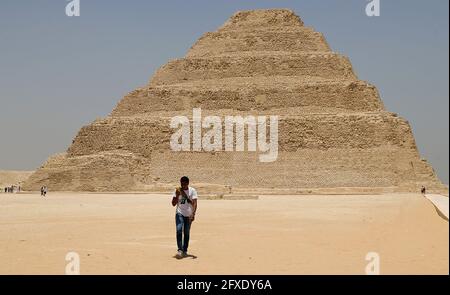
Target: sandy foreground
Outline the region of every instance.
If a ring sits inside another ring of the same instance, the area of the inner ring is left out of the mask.
[[[81,274],[364,274],[367,263],[365,259],[368,252],[379,252],[381,274],[449,274],[449,223],[439,216],[431,203],[420,195],[408,194],[333,196],[262,196],[257,200],[199,200],[197,220],[193,223],[191,233],[190,254],[197,256],[178,260],[173,257],[176,251],[174,210],[167,195],[135,194],[101,194],[51,193],[45,199],[36,194],[0,194],[0,274],[64,274],[67,263],[65,257],[68,252],[75,251],[80,255]]]

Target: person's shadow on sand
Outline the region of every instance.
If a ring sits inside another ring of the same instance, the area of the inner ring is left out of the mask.
[[[179,256],[175,255],[172,257],[178,260],[181,260],[186,258],[197,259],[197,256],[196,255],[188,254],[184,256]]]

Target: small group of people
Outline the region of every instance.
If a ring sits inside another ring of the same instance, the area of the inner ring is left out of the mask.
[[[41,194],[41,196],[45,197],[48,191],[48,190],[47,186],[42,186],[40,190]]]
[[[4,188],[4,192],[7,193],[14,193],[19,192],[21,191],[21,187],[20,186],[12,185],[8,187],[6,187]]]

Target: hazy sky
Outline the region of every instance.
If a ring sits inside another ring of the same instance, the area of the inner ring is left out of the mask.
[[[36,169],[52,154],[66,150],[80,127],[99,117],[105,117],[126,93],[147,83],[154,71],[170,59],[184,56],[192,44],[205,32],[215,30],[237,10],[263,8],[291,8],[310,26],[323,33],[333,50],[349,57],[358,76],[376,85],[388,110],[399,114],[410,121],[421,155],[430,161],[442,180],[448,184],[449,142],[449,30],[449,0],[381,0],[381,16],[369,18],[365,13],[366,0],[329,0],[263,1],[201,0],[157,1],[81,0],[81,16],[69,18],[65,14],[66,0],[0,0],[0,169]]]

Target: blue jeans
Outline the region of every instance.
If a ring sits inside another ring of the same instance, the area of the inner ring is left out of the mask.
[[[189,245],[190,231],[191,222],[189,217],[184,217],[182,214],[176,213],[175,219],[176,221],[176,233],[178,250],[180,250],[184,252],[187,252],[188,246]],[[184,232],[184,239],[183,236],[183,230]]]

